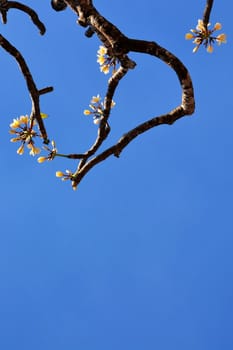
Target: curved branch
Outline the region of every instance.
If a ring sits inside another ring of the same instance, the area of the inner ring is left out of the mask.
[[[0,12],[2,13],[2,19],[4,24],[8,23],[7,22],[7,11],[12,8],[14,8],[24,12],[30,16],[33,23],[37,26],[40,31],[41,36],[42,35],[44,34],[46,30],[45,26],[40,20],[37,14],[33,9],[28,6],[18,2],[14,1],[5,1],[1,6]]]
[[[120,67],[108,81],[108,86],[104,102],[103,118],[101,120],[96,139],[92,146],[83,154],[70,154],[65,157],[72,159],[80,159],[78,167],[75,173],[70,175],[74,189],[85,175],[96,165],[112,155],[119,157],[123,149],[138,136],[152,128],[164,124],[171,125],[177,120],[186,115],[190,115],[194,112],[195,104],[193,87],[191,78],[188,71],[184,65],[177,57],[167,50],[154,42],[147,41],[128,38],[115,26],[101,15],[93,5],[93,0],[52,0],[52,7],[58,11],[65,9],[68,5],[78,16],[78,23],[82,26],[87,28],[85,35],[89,38],[95,33],[106,48],[109,56],[120,61]],[[125,76],[129,69],[134,68],[136,64],[126,55],[130,52],[137,52],[151,55],[161,60],[171,67],[175,72],[179,80],[182,91],[182,96],[180,105],[166,114],[152,118],[137,126],[122,136],[116,144],[96,156],[94,156],[110,132],[110,127],[108,123],[113,97],[120,80]],[[41,116],[39,99],[41,95],[52,91],[53,87],[46,87],[38,90],[34,81],[31,73],[21,53],[9,42],[0,34],[0,44],[8,53],[14,57],[17,62],[26,81],[32,103],[31,118],[37,120],[44,143],[49,143],[45,127]],[[30,16],[32,21],[39,29],[41,34],[45,33],[45,26],[40,20],[36,12],[29,7],[16,1],[0,0],[0,13],[2,17],[3,23],[7,23],[7,11],[13,7],[24,12]],[[203,16],[203,22],[205,27],[207,27],[214,0],[206,0],[206,4]]]
[[[133,41],[131,43],[131,50],[136,49],[135,45],[139,44],[144,53],[146,46],[149,54],[155,54],[157,51],[157,56],[159,57],[168,64],[176,71],[182,87],[182,100],[181,105],[166,114],[153,118],[139,125],[122,136],[120,140],[113,146],[109,148],[87,162],[81,169],[79,167],[73,175],[72,180],[75,186],[79,184],[83,177],[96,165],[112,155],[118,157],[124,148],[134,139],[141,134],[154,127],[165,124],[172,125],[177,120],[186,115],[191,115],[194,111],[195,105],[192,82],[188,71],[181,61],[172,54],[155,43],[151,42]]]
[[[42,138],[43,138],[45,144],[49,143],[46,130],[40,113],[40,106],[39,99],[40,95],[49,92],[53,90],[53,88],[52,87],[48,87],[44,89],[40,90],[38,90],[34,81],[31,73],[29,69],[25,60],[19,51],[5,38],[1,35],[0,36],[0,44],[9,54],[15,58],[26,81],[27,87],[31,98],[32,104],[32,109],[31,114],[32,120],[36,119],[37,123],[38,123]]]
[[[72,180],[77,186],[82,179],[94,166],[103,161],[112,155],[119,157],[120,154],[125,147],[138,136],[143,133],[156,126],[167,124],[172,125],[175,121],[179,119],[185,115],[184,109],[180,106],[170,112],[170,113],[153,118],[138,126],[122,136],[120,140],[116,144],[104,151],[100,154],[93,158],[88,162],[85,165],[81,170],[73,174]]]
[[[81,169],[83,167],[89,157],[90,158],[97,151],[107,137],[110,131],[110,128],[108,122],[107,122],[110,115],[111,107],[111,102],[112,102],[115,91],[120,81],[125,75],[129,69],[123,68],[121,65],[118,69],[109,80],[108,85],[108,89],[105,98],[105,104],[104,117],[101,121],[99,126],[98,131],[97,137],[93,145],[84,153],[83,158],[80,162],[79,165],[78,169]]]
[[[134,52],[138,52],[147,54],[152,55],[160,59],[168,65],[174,70],[177,75],[181,85],[182,91],[182,101],[181,106],[184,110],[185,114],[189,115],[193,113],[195,108],[194,94],[192,81],[187,69],[181,61],[173,54],[156,43],[154,42],[150,42],[142,40],[128,39],[127,46],[130,51]]]
[[[85,158],[80,161],[77,171],[73,174],[72,179],[74,185],[77,185],[89,170],[95,165],[104,160],[111,155],[119,156],[124,147],[129,144],[132,140],[140,134],[156,126],[163,124],[171,124],[185,115],[189,115],[194,112],[195,106],[193,87],[191,79],[187,69],[179,59],[171,53],[154,42],[132,39],[128,38],[120,32],[120,30],[98,13],[93,5],[91,0],[66,0],[65,3],[73,9],[78,14],[79,18],[78,23],[85,27],[89,26],[98,36],[107,49],[110,56],[117,57],[121,64],[121,66],[117,72],[122,71],[122,75],[119,75],[119,79],[113,76],[110,80],[106,97],[109,109],[106,108],[104,118],[101,123],[96,141],[90,149],[85,154]],[[150,54],[160,59],[171,67],[177,74],[182,90],[182,100],[180,105],[167,114],[157,117],[151,119],[133,129],[121,138],[117,144],[111,147],[95,157],[88,161],[86,160],[95,153],[107,136],[106,127],[106,123],[109,116],[111,102],[116,88],[121,79],[127,72],[129,68],[134,68],[135,63],[130,60],[127,55],[130,51],[135,52]]]

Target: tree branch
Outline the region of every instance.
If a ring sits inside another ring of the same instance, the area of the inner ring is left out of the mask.
[[[24,12],[30,16],[33,23],[37,26],[40,31],[41,36],[42,35],[45,33],[46,29],[44,25],[40,20],[36,12],[28,6],[18,2],[14,1],[9,1],[3,0],[5,1],[0,1],[0,11],[2,16],[2,20],[5,25],[7,22],[7,11],[12,8],[14,8],[20,10]]]
[[[143,123],[131,130],[121,137],[121,139],[114,145],[97,156],[93,158],[82,167],[78,167],[72,178],[74,186],[78,185],[78,184],[91,168],[106,159],[111,155],[118,157],[124,148],[134,139],[141,134],[154,127],[164,124],[172,125],[177,120],[186,115],[190,115],[194,112],[195,106],[193,88],[191,79],[187,69],[180,60],[168,51],[164,49],[154,42],[149,42],[137,40],[129,39],[129,47],[131,51],[142,52],[158,57],[174,69],[179,79],[182,89],[182,98],[181,105],[177,107],[170,112],[161,116],[155,117]]]
[[[46,130],[40,113],[40,106],[39,99],[40,95],[49,92],[53,90],[53,88],[52,87],[48,87],[44,89],[40,90],[38,90],[34,81],[31,73],[27,65],[25,60],[19,51],[6,39],[1,35],[0,36],[0,44],[9,54],[15,58],[26,81],[27,87],[31,98],[32,104],[32,109],[31,114],[32,120],[36,119],[37,123],[38,123],[41,134],[45,144],[49,143]]]
[[[213,3],[215,1],[211,0],[207,0],[206,6],[204,10],[203,19],[203,23],[206,28],[207,28],[207,26],[209,22],[210,14],[212,9]]]
[[[85,153],[69,154],[67,155],[57,154],[58,155],[72,159],[79,159],[79,163],[77,169],[74,173],[68,172],[68,177],[72,182],[73,188],[76,188],[84,176],[96,165],[112,155],[119,157],[124,148],[137,137],[152,128],[164,124],[171,125],[177,120],[187,115],[191,115],[194,111],[195,107],[194,92],[191,78],[187,69],[183,63],[173,54],[155,42],[129,38],[122,33],[119,29],[100,14],[94,6],[92,0],[52,0],[51,4],[54,10],[61,11],[68,7],[72,9],[78,17],[78,24],[87,29],[85,35],[89,38],[96,34],[106,49],[107,54],[113,62],[119,62],[119,67],[113,74],[109,80],[101,114],[100,123],[96,139],[92,145]],[[110,128],[108,120],[110,115],[113,98],[116,90],[121,80],[128,73],[129,69],[133,69],[136,64],[128,55],[131,51],[151,55],[161,60],[174,70],[178,78],[182,91],[181,104],[169,112],[160,116],[156,116],[142,123],[129,131],[121,137],[117,143],[99,154],[95,155],[110,133]],[[38,90],[25,60],[19,51],[6,39],[0,34],[0,45],[11,55],[15,58],[26,81],[27,86],[32,102],[31,119],[37,121],[44,143],[49,143],[46,130],[41,116],[39,99],[41,95],[52,91],[53,87],[46,87]],[[3,23],[7,23],[7,11],[13,7],[28,14],[31,18],[33,22],[39,29],[41,34],[45,34],[45,27],[34,10],[27,6],[16,1],[0,0],[0,13],[2,17]],[[206,4],[203,15],[203,24],[207,28],[214,0],[206,0]],[[40,158],[53,159],[56,155],[56,147],[50,150],[50,156]]]
[[[180,82],[182,90],[182,104],[167,114],[159,117],[156,117],[144,123],[133,129],[123,136],[118,143],[87,162],[87,159],[95,153],[107,136],[105,129],[107,119],[109,115],[110,107],[101,123],[97,139],[93,146],[85,153],[85,158],[81,160],[77,169],[72,178],[74,186],[78,184],[86,173],[96,164],[104,160],[111,155],[119,156],[123,148],[131,142],[135,137],[153,127],[163,124],[171,124],[185,115],[193,114],[195,106],[192,82],[189,74],[186,68],[180,60],[171,53],[154,42],[131,39],[122,34],[114,25],[101,16],[93,6],[92,1],[86,0],[82,0],[78,2],[71,0],[66,0],[66,4],[72,8],[79,16],[79,24],[86,26],[90,25],[93,31],[96,32],[101,41],[108,50],[110,56],[117,57],[122,64],[118,71],[121,70],[125,73],[120,76],[121,79],[129,70],[123,68],[124,64],[130,64],[132,69],[135,66],[126,54],[132,51],[149,54],[159,58],[175,70]],[[113,76],[110,80],[106,97],[110,105],[116,88],[120,80]]]

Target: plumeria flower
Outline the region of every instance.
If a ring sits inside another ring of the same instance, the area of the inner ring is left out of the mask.
[[[101,100],[101,98],[99,94],[96,96],[94,96],[92,97],[90,105],[89,104],[90,109],[85,109],[83,113],[85,114],[83,115],[92,115],[94,124],[99,124],[104,115],[105,105],[105,100],[104,102],[100,102]],[[112,99],[111,103],[111,107],[112,109],[115,105],[115,103]]]
[[[22,145],[17,149],[17,154],[22,155],[24,152],[24,144],[20,144]]]
[[[113,67],[113,70],[112,75],[116,70],[116,66],[119,61],[118,60],[116,57],[112,57],[108,55],[108,51],[106,47],[102,46],[99,46],[99,50],[97,52],[97,61],[100,65],[100,71],[104,73],[104,74],[108,74],[109,72],[111,67]]]
[[[41,134],[33,128],[38,126],[37,125],[36,121],[26,115],[25,116],[21,116],[18,118],[12,120],[14,121],[10,124],[10,128],[11,128],[9,132],[15,136],[9,141],[14,142],[21,142],[21,144],[17,151],[18,154],[21,155],[24,153],[24,150],[25,144],[30,150],[29,154],[33,156],[40,153],[40,148],[36,147],[35,145],[34,138],[37,137],[41,137]]]
[[[212,53],[213,51],[213,44],[215,41],[219,45],[223,43],[226,43],[226,35],[224,34],[220,34],[217,36],[213,36],[213,33],[218,30],[221,30],[222,26],[221,23],[216,23],[213,29],[209,29],[207,28],[211,25],[210,24],[209,22],[207,26],[204,25],[203,20],[199,19],[196,28],[197,29],[193,29],[189,30],[193,33],[186,33],[185,37],[187,40],[192,39],[194,39],[193,42],[196,45],[192,52],[197,52],[197,51],[202,43],[206,48],[208,53]]]
[[[41,148],[35,147],[34,143],[30,142],[32,143],[28,143],[27,146],[30,150],[29,154],[33,156],[34,156],[40,153],[41,150],[39,149]]]
[[[91,100],[92,105],[93,104],[98,103],[101,99],[101,98],[99,94],[97,96],[93,96]]]
[[[72,187],[75,191],[77,189],[77,185],[73,179],[73,174],[70,170],[66,170],[65,173],[61,171],[56,171],[56,177],[61,178],[62,181],[71,180],[72,182]]]
[[[54,159],[57,154],[58,156],[57,149],[55,143],[55,141],[51,141],[52,148],[50,148],[46,146],[43,147],[45,150],[49,152],[47,157],[43,156],[42,156],[37,159],[38,163],[42,163],[46,161],[49,161]]]
[[[67,180],[72,179],[73,174],[72,173],[70,170],[66,170],[65,173],[61,171],[56,171],[56,177],[61,178],[62,178],[62,181],[66,181]]]

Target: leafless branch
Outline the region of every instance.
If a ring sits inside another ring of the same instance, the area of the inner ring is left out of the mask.
[[[73,180],[77,185],[83,177],[93,166],[102,161],[111,155],[119,156],[123,148],[131,142],[136,137],[140,134],[151,128],[161,124],[171,124],[176,120],[186,115],[192,114],[194,110],[194,98],[192,82],[187,70],[181,61],[168,51],[157,44],[153,42],[131,39],[122,34],[119,29],[98,13],[91,1],[87,0],[73,1],[75,0],[68,0],[64,2],[75,11],[79,17],[79,24],[86,27],[91,25],[92,31],[96,33],[104,45],[108,50],[109,54],[118,58],[121,63],[119,70],[123,72],[120,77],[121,78],[128,72],[128,68],[134,68],[135,63],[130,60],[127,55],[130,51],[149,54],[161,59],[173,69],[175,70],[180,82],[182,90],[182,104],[164,116],[156,117],[144,123],[132,130],[122,137],[118,143],[95,157],[91,159],[87,162],[88,158],[95,154],[107,136],[106,129],[106,124],[110,111],[110,105],[116,88],[120,80],[113,76],[109,81],[108,90],[105,98],[108,102],[109,109],[105,113],[105,117],[102,121],[98,132],[98,136],[96,141],[93,145],[85,154],[85,158],[81,160],[77,169],[73,176]]]
[[[172,125],[176,121],[185,116],[193,114],[195,107],[194,92],[191,77],[185,65],[173,54],[155,42],[129,38],[125,35],[113,24],[101,15],[94,6],[92,0],[52,0],[52,6],[55,11],[62,11],[68,7],[74,11],[78,17],[78,23],[83,27],[87,28],[85,34],[89,38],[95,33],[107,50],[108,56],[119,62],[119,67],[111,77],[108,82],[104,103],[103,117],[101,119],[96,138],[94,142],[86,152],[82,154],[78,153],[76,154],[60,155],[70,159],[78,159],[79,163],[75,172],[70,177],[74,188],[78,185],[85,175],[96,165],[112,155],[119,157],[124,148],[137,137],[152,128],[164,124]],[[150,119],[137,126],[123,135],[116,144],[96,155],[97,152],[111,132],[109,121],[111,106],[115,92],[121,80],[128,73],[129,69],[133,69],[136,64],[129,56],[130,52],[135,52],[152,55],[156,58],[161,60],[171,68],[173,69],[177,76],[182,90],[181,103],[176,107],[167,113]],[[41,95],[52,91],[53,87],[46,87],[38,90],[24,57],[20,53],[7,39],[0,35],[0,45],[11,55],[15,58],[26,81],[27,86],[32,102],[31,118],[37,120],[44,143],[49,143],[47,133],[41,116],[39,99]],[[40,20],[36,12],[27,6],[15,1],[0,0],[0,12],[4,23],[7,23],[7,11],[12,8],[20,10],[28,14],[31,18],[33,22],[39,29],[41,34],[45,34],[45,26]],[[207,28],[213,4],[213,0],[207,0],[203,16],[203,23]],[[52,159],[55,157],[52,152]]]
[[[210,14],[212,9],[213,3],[215,1],[211,0],[207,0],[206,6],[204,10],[203,19],[203,23],[207,29],[207,26],[209,22]]]
[[[7,12],[8,10],[13,8],[17,9],[26,13],[30,16],[33,23],[37,26],[40,31],[41,36],[42,35],[45,33],[46,29],[44,25],[40,20],[36,12],[28,6],[18,2],[14,1],[9,1],[3,0],[5,1],[0,1],[0,11],[2,15],[2,20],[5,25],[7,22]]]
[[[180,105],[165,115],[155,117],[141,124],[124,135],[121,138],[116,144],[92,159],[83,166],[78,168],[74,175],[73,180],[77,185],[91,168],[111,155],[118,157],[124,148],[134,139],[141,134],[154,127],[164,124],[172,125],[177,120],[186,115],[191,115],[194,111],[195,105],[192,82],[187,69],[179,59],[156,43],[130,39],[128,45],[130,51],[143,52],[158,57],[174,69],[179,79],[182,89],[182,100]]]
[[[32,103],[32,107],[31,116],[33,120],[35,118],[39,126],[41,134],[45,144],[49,143],[48,137],[47,134],[40,112],[40,107],[39,98],[41,94],[52,91],[53,87],[48,87],[44,89],[40,90],[38,90],[34,81],[31,73],[25,60],[19,51],[5,38],[1,35],[0,36],[0,44],[4,49],[6,51],[12,56],[15,58],[26,81],[27,86],[31,99]]]

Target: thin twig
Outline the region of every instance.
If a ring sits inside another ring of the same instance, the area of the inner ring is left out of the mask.
[[[25,60],[19,51],[5,38],[1,35],[0,36],[0,45],[11,55],[15,58],[26,81],[27,86],[31,99],[32,103],[32,107],[31,116],[33,120],[35,118],[37,122],[43,139],[45,144],[48,144],[49,142],[46,130],[43,121],[41,117],[40,110],[39,98],[42,90],[38,90],[34,81],[31,73]],[[45,88],[48,90],[45,92],[50,92],[52,88]]]
[[[4,12],[6,12],[10,9],[14,8],[24,12],[30,16],[33,23],[37,26],[40,31],[41,36],[42,35],[44,34],[46,30],[45,26],[40,20],[37,14],[33,9],[28,6],[18,2],[14,1],[6,1],[3,6]],[[4,23],[8,22],[7,21],[6,16],[5,14],[5,19],[3,19]]]
[[[214,0],[207,0],[206,6],[204,10],[203,19],[203,23],[206,28],[207,28],[207,26],[209,22],[210,15],[212,8]]]

